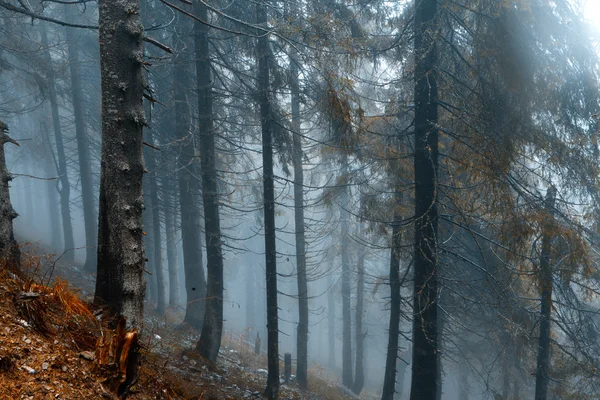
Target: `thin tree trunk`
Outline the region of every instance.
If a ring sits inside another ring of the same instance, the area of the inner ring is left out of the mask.
[[[45,50],[44,57],[47,67],[47,87],[51,110],[55,140],[60,185],[59,190],[63,231],[64,250],[66,251],[62,258],[65,263],[73,263],[74,259],[74,244],[72,223],[70,209],[70,185],[68,177],[65,150],[64,148],[63,137],[58,106],[58,102],[55,84],[55,77],[54,70],[48,44],[46,29],[42,28],[42,43]]]
[[[45,169],[47,178],[54,178],[57,174],[56,167],[53,159],[50,155],[53,153],[47,132],[47,126],[45,120],[41,124],[41,137],[43,137],[46,156],[45,159]],[[58,251],[61,247],[61,235],[57,234],[61,231],[61,227],[57,212],[48,212],[51,233],[51,245],[53,251]],[[47,180],[45,185],[48,203],[48,210],[59,210],[59,204],[54,180]]]
[[[437,33],[437,0],[422,0],[415,3],[415,89],[414,93],[415,113],[415,152],[414,156],[415,192],[415,227],[413,316],[413,361],[411,387],[411,400],[436,400],[439,388],[438,375],[438,332],[437,325],[438,267],[437,242],[438,220],[437,189],[438,151],[438,93],[435,69],[437,64],[437,51],[435,37]]]
[[[179,193],[181,218],[181,228],[185,281],[185,285],[187,296],[185,322],[196,329],[201,330],[204,320],[206,289],[206,281],[204,273],[201,239],[201,223],[199,195],[198,169],[196,153],[196,142],[191,129],[189,101],[186,92],[192,84],[192,78],[190,73],[193,69],[190,51],[192,43],[187,39],[191,37],[192,27],[188,17],[179,15],[176,23],[173,41],[175,45],[174,69],[173,74],[177,78],[174,83],[176,134],[180,141]]]
[[[122,0],[118,2],[104,1],[99,2],[99,36],[101,61],[102,115],[102,156],[100,186],[98,248],[98,271],[96,283],[95,303],[107,303],[116,314],[124,316],[130,326],[140,326],[143,319],[143,304],[145,288],[144,275],[145,258],[144,254],[142,213],[144,208],[142,186],[144,167],[142,147],[145,120],[142,102],[145,80],[143,74],[143,28],[139,14],[140,0]]]
[[[255,296],[257,292],[255,275],[254,268],[250,265],[247,264],[244,266],[246,271],[245,274],[246,279],[245,283],[246,299],[246,326],[250,329],[249,333],[253,333],[256,328]]]
[[[270,100],[270,92],[268,36],[262,34],[257,40],[258,85],[262,139],[263,180],[265,241],[267,319],[268,343],[268,373],[267,382],[264,394],[269,400],[278,398],[279,382],[278,304],[277,293],[277,274],[274,189],[273,154],[273,119]],[[256,2],[257,23],[265,27],[267,26],[266,0]]]
[[[150,178],[148,181],[149,196],[152,206],[151,211],[152,215],[153,249],[153,262],[157,288],[156,297],[157,305],[156,310],[159,315],[164,315],[165,311],[165,281],[163,264],[162,259],[162,237],[160,212],[161,206],[158,195],[159,189],[158,184],[159,182],[157,156],[154,149],[150,149],[147,153],[148,161],[148,167],[150,171]],[[153,137],[152,130],[148,129],[149,142],[153,143]]]
[[[198,110],[201,156],[202,187],[204,211],[207,260],[207,295],[205,319],[200,338],[197,348],[200,354],[212,363],[216,362],[221,343],[223,320],[223,262],[221,242],[218,183],[216,170],[215,131],[213,125],[213,114],[212,81],[208,34],[209,29],[206,25],[196,21],[194,25],[196,57],[197,90],[198,94]],[[208,21],[208,12],[206,6],[197,1],[194,12],[204,21]]]
[[[153,226],[154,222],[152,216],[152,211],[153,205],[149,195],[150,191],[148,188],[148,180],[152,178],[146,174],[143,179],[144,197],[144,204],[143,219],[144,231],[146,234],[143,239],[144,244],[147,254],[154,255],[154,243]],[[145,259],[147,263],[146,267],[149,273],[144,275],[147,289],[147,299],[151,304],[155,302],[157,297],[157,285],[155,268],[154,263],[154,257],[150,257],[149,259]],[[153,150],[149,148],[144,151],[150,151]]]
[[[399,328],[401,308],[400,258],[402,247],[401,227],[402,217],[399,212],[402,200],[402,196],[399,187],[396,187],[393,221],[389,275],[390,283],[390,316],[388,332],[388,344],[384,377],[384,381],[381,400],[393,400],[396,386],[398,349]]]
[[[363,363],[364,357],[364,342],[365,334],[363,331],[364,294],[365,275],[364,266],[365,257],[364,250],[362,248],[357,265],[357,297],[355,323],[355,338],[356,344],[355,367],[355,375],[352,390],[356,395],[360,395],[364,386],[365,379]]]
[[[169,306],[172,307],[178,306],[181,302],[180,295],[179,269],[177,253],[177,218],[178,208],[174,199],[174,188],[171,180],[165,180],[161,186],[163,190],[165,218],[165,233],[166,239],[169,282]]]
[[[297,369],[296,373],[298,385],[301,390],[306,390],[308,385],[308,328],[309,324],[308,301],[308,290],[306,264],[306,250],[304,216],[304,179],[302,158],[303,156],[300,114],[300,94],[298,60],[297,51],[293,49],[290,56],[291,96],[293,143],[294,191],[295,242],[296,248],[297,280],[299,316],[297,331]],[[294,1],[292,12],[295,17],[298,13],[296,3]]]
[[[86,260],[84,266],[84,270],[91,272],[95,272],[97,259],[96,251],[97,239],[97,217],[95,209],[91,166],[90,147],[86,124],[84,120],[83,99],[83,92],[79,70],[79,50],[73,29],[67,27],[66,32],[70,74],[71,82],[71,92],[74,116],[78,158],[81,183],[81,191],[86,241]]]
[[[336,335],[335,328],[335,301],[333,289],[333,284],[331,275],[329,273],[327,281],[328,289],[327,295],[328,309],[328,366],[330,371],[335,371],[336,366],[335,335]]]
[[[342,355],[342,382],[345,387],[351,389],[353,383],[352,360],[352,343],[351,339],[352,333],[351,310],[351,279],[349,249],[350,245],[349,240],[349,187],[345,186],[341,195],[341,207],[340,211],[341,223],[341,260],[342,264],[341,275],[342,315],[343,328]],[[342,163],[342,173],[345,179],[348,175],[348,161],[347,156],[344,153]]]
[[[6,165],[4,146],[7,142],[19,146],[17,142],[11,139],[8,135],[8,127],[0,120],[0,253],[9,268],[19,269],[20,265],[20,251],[14,236],[13,221],[18,215],[13,208],[10,199],[9,182],[13,179]]]
[[[553,217],[553,212],[556,194],[556,189],[552,186],[548,188],[545,201],[545,211],[547,215],[543,229],[542,244],[540,259],[540,275],[541,297],[540,326],[540,334],[538,348],[536,375],[535,400],[546,400],[548,391],[550,364],[550,344],[551,322],[553,282],[552,269],[550,262],[550,256],[552,235],[551,232],[552,228],[551,221]]]

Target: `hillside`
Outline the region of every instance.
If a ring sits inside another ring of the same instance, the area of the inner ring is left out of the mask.
[[[55,266],[48,257],[26,256],[27,273],[20,277],[0,267],[0,399],[103,399],[117,398],[110,389],[119,373],[115,365],[98,365],[98,338],[111,333],[102,317],[102,309],[95,309],[83,300],[77,289],[67,282],[66,277],[85,285],[91,280],[73,267]],[[217,366],[209,366],[191,350],[199,334],[191,329],[169,326],[163,318],[147,317],[141,336],[141,358],[138,382],[131,388],[130,399],[260,399],[266,380],[266,356],[254,354],[252,347],[242,336],[226,335]],[[337,400],[352,398],[335,384],[322,379],[324,372],[317,369],[311,371],[311,392],[301,394],[293,384],[281,386],[280,399],[318,399]]]

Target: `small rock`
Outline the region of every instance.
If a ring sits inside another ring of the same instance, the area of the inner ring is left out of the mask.
[[[89,351],[84,351],[79,353],[79,357],[89,361],[93,361],[95,359],[95,355],[93,352]]]
[[[37,372],[36,370],[26,365],[23,365],[22,368],[23,369],[29,373],[32,374],[36,374]]]
[[[49,364],[47,362],[43,362],[45,363],[42,363],[42,370],[47,370],[49,368]]]
[[[67,367],[66,366],[62,366],[62,371],[65,372],[67,371]]]

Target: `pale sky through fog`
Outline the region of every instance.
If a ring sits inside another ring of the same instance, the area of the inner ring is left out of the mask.
[[[591,21],[595,24],[596,28],[600,30],[600,0],[587,0],[585,8],[585,18]]]

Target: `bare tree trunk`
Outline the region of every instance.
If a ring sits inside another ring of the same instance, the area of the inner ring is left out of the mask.
[[[8,135],[8,127],[0,120],[0,253],[6,261],[6,265],[10,268],[18,269],[20,266],[20,251],[14,236],[13,225],[13,221],[18,215],[13,208],[10,200],[9,183],[13,178],[7,168],[4,147],[5,143],[11,143],[19,146],[17,142],[11,139]]]
[[[95,272],[97,259],[96,249],[97,241],[97,217],[95,209],[91,166],[90,147],[86,124],[84,120],[83,95],[79,67],[79,48],[72,28],[67,28],[66,32],[71,83],[71,92],[74,116],[78,158],[81,183],[81,191],[85,231],[86,241],[86,260],[84,265],[84,269],[89,272]]]
[[[254,269],[251,265],[245,264],[245,275],[246,279],[245,283],[246,299],[246,322],[247,328],[251,328],[249,333],[253,333],[255,329],[258,331],[256,324],[255,297],[257,292],[255,274]]]
[[[213,115],[212,80],[208,33],[209,27],[197,21],[194,23],[195,37],[197,85],[198,99],[198,109],[201,156],[202,188],[204,209],[207,262],[207,295],[205,319],[198,345],[198,352],[212,363],[216,362],[221,343],[223,320],[223,259],[222,255],[219,204],[219,192],[216,167],[215,132],[213,125]],[[204,21],[208,20],[207,7],[197,1],[194,12]]]
[[[363,389],[365,380],[363,363],[364,355],[364,342],[365,334],[363,330],[364,294],[365,275],[364,266],[365,256],[363,247],[357,265],[357,296],[355,324],[355,338],[356,344],[355,367],[355,375],[352,390],[354,394],[359,395]]]
[[[70,209],[70,185],[68,177],[65,150],[64,148],[63,137],[58,106],[58,102],[55,84],[55,77],[54,70],[48,44],[46,29],[42,27],[42,43],[45,50],[44,57],[47,67],[46,73],[48,94],[51,110],[55,140],[59,177],[59,190],[64,241],[64,245],[66,252],[62,258],[65,263],[73,263],[74,259],[74,244],[72,223]]]
[[[156,295],[157,306],[156,310],[159,315],[164,315],[165,311],[165,284],[164,271],[162,259],[162,240],[160,212],[161,206],[158,195],[159,189],[158,185],[159,181],[157,157],[154,149],[150,149],[147,153],[148,164],[148,168],[150,172],[150,178],[148,182],[149,195],[151,203],[153,241],[153,258],[154,272],[156,275],[157,297]],[[154,143],[154,136],[151,129],[148,129],[148,142]]]
[[[328,366],[330,371],[335,371],[336,366],[335,337],[335,299],[332,284],[333,286],[332,278],[329,273],[327,281],[328,289],[327,296],[328,306]]]
[[[275,216],[273,157],[273,118],[270,100],[270,92],[268,35],[261,35],[257,40],[256,50],[258,67],[258,89],[262,135],[263,186],[264,200],[264,214],[265,236],[267,318],[268,344],[268,373],[267,382],[264,394],[269,400],[278,398],[279,382],[279,354],[278,323],[277,274]],[[256,9],[257,23],[267,27],[267,17],[266,0],[256,2]]]
[[[140,0],[122,0],[118,2],[99,1],[99,36],[101,61],[102,113],[102,146],[98,234],[98,272],[96,284],[95,302],[108,304],[117,315],[124,316],[130,326],[138,326],[142,324],[145,286],[144,277],[145,259],[143,241],[143,204],[142,181],[144,170],[142,146],[145,120],[142,102],[145,82],[142,66],[143,60],[143,28],[139,14]]]
[[[43,138],[46,157],[45,158],[45,169],[47,178],[56,178],[57,172],[53,157],[51,156],[53,153],[51,144],[47,132],[48,128],[45,119],[42,118],[40,136]],[[57,234],[61,231],[61,227],[57,212],[48,212],[50,228],[52,233],[51,238],[51,242],[52,250],[56,252],[61,248],[61,235]],[[47,180],[45,185],[48,203],[48,210],[59,210],[59,204],[54,180]]]
[[[349,250],[350,245],[349,242],[349,187],[345,186],[341,195],[341,207],[340,211],[341,223],[341,260],[342,264],[341,273],[342,317],[343,326],[342,357],[342,382],[344,386],[350,389],[353,383],[352,358],[352,344],[351,340],[352,332],[351,309],[351,278]],[[342,163],[342,173],[345,179],[348,175],[348,162],[347,155],[344,153]]]
[[[165,180],[161,186],[163,190],[165,217],[165,230],[167,250],[167,256],[169,280],[169,305],[172,307],[179,305],[181,303],[180,294],[179,269],[177,253],[177,218],[178,208],[174,199],[174,188],[170,180]]]
[[[303,156],[300,114],[300,96],[298,58],[297,51],[292,48],[290,59],[290,77],[293,139],[294,194],[295,239],[296,251],[297,277],[299,320],[297,330],[297,367],[296,372],[298,385],[301,390],[306,390],[308,385],[308,328],[309,324],[308,301],[308,290],[306,264],[306,250],[304,218],[304,177],[302,160]],[[293,2],[292,14],[298,16],[297,2]]]
[[[173,74],[177,78],[174,83],[176,133],[180,141],[179,192],[181,216],[181,229],[186,292],[187,298],[185,322],[196,329],[201,329],[204,321],[206,290],[206,282],[204,272],[201,239],[201,223],[199,194],[198,169],[196,153],[196,142],[191,129],[189,101],[186,92],[192,85],[192,78],[190,73],[193,69],[190,52],[192,44],[189,39],[192,33],[192,25],[187,17],[179,15],[176,23],[173,41],[175,46],[174,69]]]
[[[556,195],[556,189],[552,186],[548,188],[545,201],[545,211],[547,215],[545,220],[540,258],[540,274],[541,300],[540,323],[540,334],[538,348],[536,375],[535,400],[545,400],[548,398],[547,394],[549,381],[550,359],[550,344],[551,322],[553,282],[552,268],[550,262],[550,257],[552,234],[551,235],[553,212]]]
[[[154,245],[153,224],[152,211],[153,205],[149,195],[150,191],[148,188],[148,180],[152,178],[146,174],[143,179],[144,195],[143,223],[146,234],[143,239],[144,244],[147,254],[154,254]],[[146,260],[147,264],[146,267],[148,272],[145,276],[146,287],[147,289],[146,298],[149,302],[151,304],[155,302],[157,297],[157,285],[155,268],[154,263],[154,257],[151,257]],[[150,151],[153,150],[149,148],[144,151]]]
[[[381,400],[393,400],[395,391],[397,375],[397,368],[399,328],[401,309],[401,293],[400,270],[400,257],[402,249],[401,225],[402,221],[402,217],[398,211],[402,202],[402,195],[399,187],[395,188],[395,198],[391,247],[389,278],[390,280],[390,316],[388,332],[388,347],[386,357],[386,363],[383,388]]]
[[[410,400],[436,400],[440,383],[438,379],[438,331],[437,326],[438,266],[437,243],[438,219],[437,193],[438,147],[438,93],[435,69],[437,65],[437,49],[435,36],[437,35],[437,0],[422,0],[415,3],[414,27],[415,31],[415,89],[414,93],[415,111],[415,152],[414,156],[415,192],[415,224],[413,316],[413,361]]]

